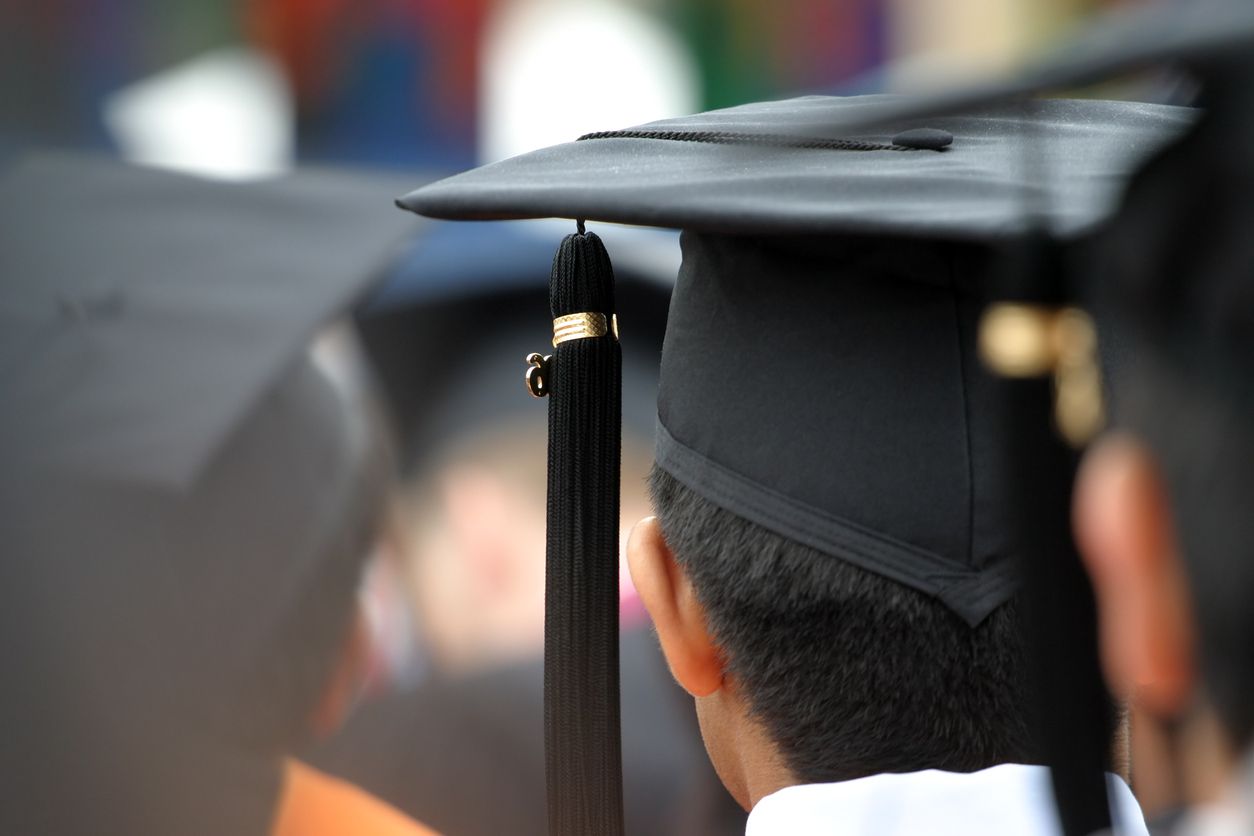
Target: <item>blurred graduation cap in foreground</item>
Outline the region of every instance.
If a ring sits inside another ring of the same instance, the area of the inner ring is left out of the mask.
[[[715,504],[801,543],[935,597],[972,626],[1011,596],[1019,579],[1014,560],[1026,550],[1013,525],[1011,481],[1000,452],[1012,442],[993,382],[981,369],[975,347],[982,301],[998,281],[1004,255],[1027,241],[1073,242],[1095,228],[1112,212],[1128,174],[1190,127],[1196,115],[1188,109],[1130,103],[1061,100],[986,106],[920,120],[891,118],[906,105],[896,97],[810,98],[735,108],[604,133],[494,164],[423,188],[399,200],[403,208],[439,218],[491,219],[557,216],[576,219],[581,229],[559,248],[550,283],[555,353],[531,359],[550,404],[549,687],[547,707],[551,832],[617,832],[616,688],[609,570],[617,556],[604,532],[616,528],[617,348],[612,273],[606,251],[582,223],[592,220],[682,227],[683,260],[667,326],[658,406],[657,461],[670,475]]]
[[[1168,70],[1193,89],[1200,109],[1192,127],[1138,167],[1108,219],[1087,235],[1078,251],[1063,253],[1042,240],[1022,249],[1002,280],[982,324],[983,358],[1008,381],[1004,412],[1015,430],[1009,465],[1035,474],[1035,493],[1017,497],[1019,527],[1033,544],[1028,565],[1040,689],[1041,737],[1045,741],[1061,820],[1067,834],[1090,832],[1106,802],[1096,779],[1094,743],[1068,730],[1092,729],[1109,709],[1098,685],[1092,651],[1081,661],[1073,648],[1095,644],[1090,590],[1068,536],[1072,510],[1069,499],[1078,448],[1101,424],[1100,406],[1090,394],[1095,378],[1084,358],[1095,336],[1088,327],[1076,328],[1075,305],[1086,305],[1099,319],[1102,354],[1110,358],[1117,385],[1109,392],[1116,420],[1121,410],[1118,398],[1149,370],[1194,381],[1200,398],[1214,397],[1228,409],[1247,409],[1251,403],[1249,300],[1249,197],[1254,77],[1254,5],[1236,0],[1167,3],[1110,15],[1082,31],[1057,51],[1010,78],[905,103],[881,118],[925,119],[1150,70]],[[1056,169],[1035,157],[1028,162],[1040,180],[1054,175]],[[1041,417],[1051,412],[1068,443],[1046,429]],[[1140,404],[1140,409],[1163,413],[1162,406]],[[1067,428],[1078,412],[1080,428]]]
[[[330,319],[353,305],[384,269],[409,231],[377,206],[388,181],[383,177],[318,172],[259,185],[228,185],[64,154],[29,158],[4,174],[4,319],[0,355],[8,398],[6,439],[21,431],[21,447],[38,454],[45,463],[101,478],[179,488],[191,485],[233,428]]]
[[[0,441],[0,503],[3,507],[3,692],[5,832],[266,832],[273,817],[285,736],[306,719],[286,711],[329,665],[347,627],[362,550],[368,550],[386,476],[382,449],[358,412],[308,357],[309,343],[325,325],[355,304],[409,230],[387,207],[385,180],[325,172],[248,185],[214,183],[87,158],[53,155],[29,158],[0,174],[0,366],[6,405]]]

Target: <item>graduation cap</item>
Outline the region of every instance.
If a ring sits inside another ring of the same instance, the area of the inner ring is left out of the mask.
[[[906,104],[896,97],[806,98],[740,107],[587,136],[429,185],[399,200],[402,208],[454,220],[562,216],[579,222],[554,259],[550,288],[554,353],[532,355],[532,389],[550,400],[549,552],[546,719],[552,833],[618,832],[615,648],[611,570],[615,564],[618,335],[609,255],[583,223],[591,220],[682,227],[683,262],[672,301],[662,361],[656,451],[659,466],[706,499],[778,533],[932,596],[973,626],[1014,593],[1017,575],[1006,480],[997,452],[1005,442],[992,383],[975,356],[980,300],[997,273],[997,252],[1036,235],[1071,241],[1097,226],[1112,209],[1128,173],[1193,123],[1188,109],[1128,103],[1060,100],[978,108],[919,121],[892,119]],[[1023,161],[1040,158],[1051,176],[1034,180]]]
[[[262,831],[271,819],[279,775],[264,736],[277,725],[305,719],[265,715],[252,687],[260,681],[268,693],[288,687],[273,659],[298,611],[327,584],[350,589],[361,562],[343,559],[350,549],[367,549],[383,477],[376,448],[356,411],[311,363],[306,350],[317,331],[356,302],[410,228],[388,207],[386,179],[319,171],[258,184],[220,184],[73,155],[46,155],[25,160],[0,174],[0,377],[6,400],[0,442],[0,516],[6,555],[2,565],[5,768],[5,832],[66,832],[91,820],[92,832]]]

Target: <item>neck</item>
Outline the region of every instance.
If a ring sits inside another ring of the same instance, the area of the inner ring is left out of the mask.
[[[1239,764],[1227,741],[1226,735],[1214,713],[1205,709],[1191,717],[1180,731],[1181,738],[1179,746],[1180,772],[1183,794],[1189,804],[1196,805],[1212,803],[1219,800],[1226,792],[1235,779]]]
[[[748,803],[747,809],[751,809],[763,798],[779,790],[802,783],[791,772],[784,767],[777,753],[772,752],[770,756],[760,761],[746,759],[746,783]]]
[[[719,777],[732,796],[745,809],[750,811],[762,798],[784,788],[802,783],[787,766],[781,753],[764,728],[726,689],[696,700],[698,719],[706,746]]]

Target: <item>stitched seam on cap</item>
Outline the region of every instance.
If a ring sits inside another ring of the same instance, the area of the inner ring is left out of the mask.
[[[868,570],[891,577],[927,593],[936,595],[962,581],[973,579],[978,573],[934,553],[886,537],[879,533],[815,508],[762,485],[706,457],[675,439],[659,421],[657,431],[657,460],[659,465],[689,487],[732,512],[758,522],[788,537],[800,540],[834,557],[848,560]],[[919,572],[920,563],[927,568]],[[870,563],[867,558],[883,563]]]
[[[964,427],[967,486],[967,558],[974,565],[975,537],[974,521],[975,511],[975,474],[972,447],[970,395],[965,353],[963,344],[964,328],[962,313],[959,303],[954,267],[955,256],[951,247],[948,260],[951,298],[956,330],[959,374],[962,387],[961,391]]]
[[[1018,562],[1012,557],[1007,557],[990,566],[974,571],[972,576],[944,587],[937,596],[963,617],[972,626],[978,625],[984,618],[1018,591],[1020,584]]]

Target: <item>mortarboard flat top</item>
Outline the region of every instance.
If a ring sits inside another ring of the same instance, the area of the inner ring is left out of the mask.
[[[400,199],[399,205],[423,215],[452,219],[493,219],[561,217],[740,234],[844,232],[974,240],[996,239],[1044,222],[1048,230],[1065,237],[1083,231],[1102,219],[1117,199],[1122,176],[1187,128],[1195,115],[1188,109],[1120,102],[1049,100],[987,107],[979,111],[865,128],[908,103],[896,96],[812,97],[748,105],[630,128],[635,137],[590,138],[526,154],[431,184]],[[847,141],[896,150],[849,150],[789,147],[774,142],[702,141],[710,133]],[[893,146],[894,136],[921,128],[951,133],[953,142],[941,151]],[[689,137],[685,139],[641,138],[644,133]]]
[[[44,455],[44,461],[105,479],[174,486],[190,485],[238,421],[276,378],[296,360],[319,328],[358,298],[411,228],[389,210],[390,178],[314,171],[263,183],[223,184],[86,157],[46,155],[27,159],[0,174],[0,272],[6,277],[0,295],[0,375],[6,395],[6,441]]]

